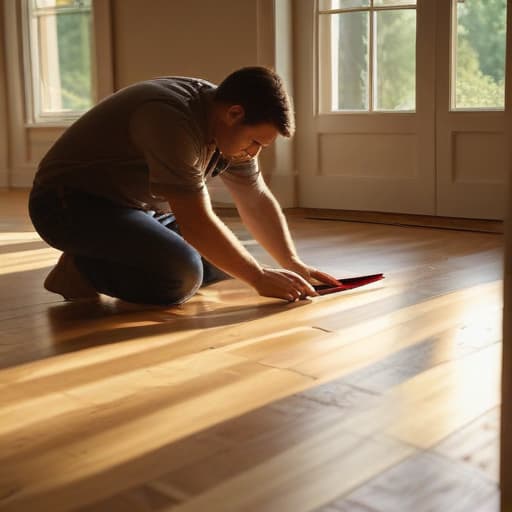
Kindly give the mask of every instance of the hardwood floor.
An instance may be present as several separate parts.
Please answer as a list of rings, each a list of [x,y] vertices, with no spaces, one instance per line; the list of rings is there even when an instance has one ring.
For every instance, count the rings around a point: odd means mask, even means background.
[[[498,464],[502,294],[502,234],[305,219],[292,214],[289,221],[301,255],[312,264],[339,276],[384,272],[387,279],[360,289],[293,304],[258,297],[250,288],[233,280],[202,289],[193,299],[181,307],[159,308],[129,304],[103,296],[100,303],[67,303],[42,288],[42,280],[60,255],[35,235],[26,214],[26,190],[0,193],[0,511],[144,512],[148,511],[339,512],[498,512]],[[225,220],[261,262],[272,263],[234,217]]]

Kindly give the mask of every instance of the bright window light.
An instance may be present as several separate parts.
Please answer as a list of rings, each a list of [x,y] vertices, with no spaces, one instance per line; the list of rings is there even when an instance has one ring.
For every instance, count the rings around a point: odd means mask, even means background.
[[[378,111],[415,111],[416,104],[416,0],[320,0],[318,5],[319,27],[319,75],[320,109],[327,112],[346,111],[361,111],[365,112]]]
[[[92,46],[92,0],[25,0],[24,9],[25,35],[25,67],[27,75],[27,111],[30,122],[52,122],[76,118],[93,105]]]
[[[452,64],[451,69],[452,75],[451,108],[465,110],[504,110],[505,84],[506,19],[507,0],[452,0]]]

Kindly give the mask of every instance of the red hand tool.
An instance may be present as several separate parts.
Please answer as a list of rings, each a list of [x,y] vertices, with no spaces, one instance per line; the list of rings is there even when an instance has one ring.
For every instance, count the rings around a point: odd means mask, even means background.
[[[384,275],[382,273],[378,274],[368,275],[349,278],[343,278],[338,280],[340,284],[339,286],[333,286],[328,284],[314,285],[315,290],[320,294],[318,295],[324,295],[338,292],[355,288],[384,279]]]

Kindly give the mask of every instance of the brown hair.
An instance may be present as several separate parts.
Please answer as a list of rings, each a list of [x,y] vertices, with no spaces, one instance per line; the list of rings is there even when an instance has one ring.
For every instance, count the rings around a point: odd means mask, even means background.
[[[294,116],[290,101],[283,82],[277,73],[266,67],[255,66],[242,68],[232,73],[223,80],[216,91],[215,100],[233,105],[241,105],[245,112],[243,123],[251,125],[262,123],[271,123],[276,127],[280,134],[286,137],[291,137],[295,129]]]

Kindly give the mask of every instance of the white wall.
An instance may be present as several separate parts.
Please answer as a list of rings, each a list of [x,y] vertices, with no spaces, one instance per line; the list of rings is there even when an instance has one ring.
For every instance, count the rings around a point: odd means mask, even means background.
[[[137,81],[159,76],[172,75],[196,76],[218,83],[230,72],[242,66],[261,64],[271,66],[283,75],[291,91],[292,86],[291,2],[287,0],[197,0],[184,2],[180,0],[152,0],[148,10],[141,9],[141,0],[113,0],[113,33],[115,60],[114,67],[114,82],[117,89]],[[276,144],[261,155],[260,161],[263,173],[283,206],[293,206],[295,199],[293,163],[293,142],[279,139]],[[221,202],[231,202],[227,192],[219,180],[211,182],[210,189],[214,200]]]
[[[167,75],[199,76],[214,82],[220,81],[228,72],[244,65],[258,63],[257,38],[257,12],[258,2],[254,0],[189,0],[185,2],[180,0],[152,0],[148,3],[141,0],[113,0],[113,26],[115,57],[115,84],[117,89],[141,80]]]
[[[99,32],[96,36],[101,92],[100,97],[110,90],[116,90],[132,83],[157,76],[174,75],[198,76],[217,83],[238,67],[259,64],[269,65],[278,71],[282,68],[287,79],[291,84],[291,35],[286,17],[290,15],[290,0],[138,0],[95,0],[95,7],[101,7],[103,15],[96,17]],[[30,186],[37,163],[64,128],[26,127],[24,121],[22,67],[20,61],[19,0],[3,0],[1,6],[5,19],[0,25],[1,35],[5,42],[0,49],[0,186]],[[276,194],[284,200],[283,206],[290,206],[294,201],[291,144],[281,141],[277,146],[265,151],[261,161],[263,171],[270,181],[276,182]],[[5,111],[6,103],[10,106],[8,116]],[[220,200],[224,199],[223,192],[219,191]],[[1,64],[6,59],[6,70]],[[108,16],[112,23],[104,22]],[[275,23],[281,27],[277,32]]]

